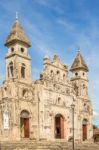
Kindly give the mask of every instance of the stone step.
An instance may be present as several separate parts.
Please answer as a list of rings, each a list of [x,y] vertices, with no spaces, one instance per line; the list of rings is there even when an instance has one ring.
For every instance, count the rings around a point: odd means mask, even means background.
[[[72,143],[60,142],[50,142],[52,141],[48,142],[50,141],[43,142],[25,141],[22,141],[18,142],[12,142],[14,143],[6,142],[1,142],[0,146],[0,150],[72,150]],[[99,145],[94,143],[75,143],[75,150],[99,150]]]

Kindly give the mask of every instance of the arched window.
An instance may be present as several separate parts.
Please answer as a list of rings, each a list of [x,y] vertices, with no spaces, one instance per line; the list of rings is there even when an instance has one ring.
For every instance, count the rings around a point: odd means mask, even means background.
[[[24,78],[25,78],[25,64],[22,64],[21,69],[21,77]]]
[[[14,52],[14,48],[12,46],[11,51],[12,52]]]
[[[24,52],[24,48],[21,48],[21,52],[23,53]]]
[[[8,78],[9,76],[12,77],[14,76],[14,74],[13,61],[12,63],[11,61],[8,67]]]
[[[23,97],[26,97],[27,95],[27,90],[25,89],[23,89],[22,94]]]
[[[7,91],[7,87],[5,87],[4,90]]]
[[[83,89],[85,89],[85,84],[83,84]]]
[[[56,72],[57,78],[58,81],[60,77],[60,72],[58,71]]]
[[[61,102],[61,98],[59,96],[58,99],[57,103],[60,104]]]
[[[50,71],[51,77],[55,76],[54,75],[54,74],[53,70]]]
[[[65,82],[66,78],[66,75],[64,73],[63,75],[63,79]]]
[[[84,105],[84,111],[87,111],[87,106],[85,102]]]
[[[57,71],[57,75],[61,74],[59,73],[61,72]]]
[[[53,74],[53,70],[51,70],[51,74]]]

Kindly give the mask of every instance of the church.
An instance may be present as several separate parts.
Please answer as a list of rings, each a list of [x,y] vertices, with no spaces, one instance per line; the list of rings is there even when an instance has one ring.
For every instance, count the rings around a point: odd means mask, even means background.
[[[16,18],[15,22],[5,42],[5,46],[9,49],[5,57],[6,69],[6,78],[3,82],[2,86],[0,88],[0,141],[19,141],[23,139],[38,140],[52,140],[54,141],[58,139],[68,141],[72,138],[73,132],[74,130],[74,139],[78,141],[91,140],[93,136],[93,129],[92,122],[93,110],[92,106],[88,92],[88,73],[89,69],[82,56],[79,50],[77,55],[73,62],[69,70],[67,65],[61,63],[61,61],[58,55],[54,55],[52,61],[47,55],[43,59],[43,64],[44,68],[38,80],[33,81],[31,77],[31,58],[28,53],[28,49],[31,45],[19,22],[18,18]],[[69,71],[71,72],[71,78],[68,77]],[[74,124],[72,123],[74,118]]]

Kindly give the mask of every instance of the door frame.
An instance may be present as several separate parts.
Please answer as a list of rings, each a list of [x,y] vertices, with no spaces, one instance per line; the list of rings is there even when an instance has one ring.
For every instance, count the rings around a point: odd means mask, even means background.
[[[61,114],[57,114],[54,119],[54,133],[55,139],[63,139],[64,137],[64,118]],[[57,121],[58,124],[56,124]],[[57,133],[58,131],[59,133],[60,134]]]
[[[22,112],[21,110],[20,119],[20,130],[21,138],[29,138],[30,136],[30,127],[29,123],[30,121],[29,116],[29,112],[27,110],[23,110]]]
[[[88,120],[87,119],[83,119],[82,124],[82,139],[83,141],[87,140],[88,132]]]

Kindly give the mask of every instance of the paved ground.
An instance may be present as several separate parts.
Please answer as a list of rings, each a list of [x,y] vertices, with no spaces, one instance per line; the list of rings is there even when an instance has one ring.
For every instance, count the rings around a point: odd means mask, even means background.
[[[72,143],[61,142],[57,141],[59,142],[43,142],[45,141],[41,142],[27,141],[23,141],[19,142],[12,142],[14,143],[8,142],[1,142],[0,145],[0,150],[72,150]],[[81,143],[75,143],[75,150],[99,150],[99,143],[85,142]]]

